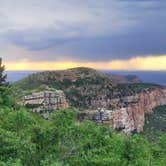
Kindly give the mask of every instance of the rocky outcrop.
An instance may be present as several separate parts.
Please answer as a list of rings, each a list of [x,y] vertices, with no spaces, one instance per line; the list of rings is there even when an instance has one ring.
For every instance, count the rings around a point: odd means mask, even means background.
[[[85,119],[92,119],[97,122],[100,123],[104,123],[109,124],[112,128],[116,129],[121,130],[127,133],[131,133],[133,131],[139,132],[143,131],[144,123],[144,119],[145,113],[152,112],[155,107],[162,105],[166,105],[166,89],[164,88],[156,88],[156,89],[149,91],[145,91],[140,93],[133,96],[128,96],[120,98],[116,98],[109,100],[109,104],[106,102],[103,103],[103,108],[99,109],[98,111],[94,112],[93,116],[88,114],[86,114]],[[112,109],[109,108],[112,107]]]
[[[166,105],[166,89],[156,89],[152,91],[142,92],[141,93],[134,96],[125,97],[120,100],[113,100],[114,109],[112,114],[110,118],[110,126],[114,128],[121,128],[126,132],[130,132],[135,130],[135,131],[139,132],[143,131],[144,121],[144,117],[145,113],[152,112],[155,107],[162,105]],[[124,107],[119,107],[124,104],[126,106]]]
[[[45,91],[44,91],[33,93],[30,95],[24,96],[20,102],[19,104],[24,105],[31,109],[34,112],[40,113],[40,114],[45,116],[43,117],[47,117],[44,115],[48,115],[53,111],[59,109],[64,109],[69,107],[67,100],[66,102],[66,97],[63,91],[59,90],[49,90]]]

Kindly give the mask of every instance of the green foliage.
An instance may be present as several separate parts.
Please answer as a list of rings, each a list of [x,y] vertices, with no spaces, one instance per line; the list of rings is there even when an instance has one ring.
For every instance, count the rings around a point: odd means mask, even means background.
[[[14,94],[11,86],[9,85],[2,86],[1,84],[0,89],[0,105],[1,107],[6,106],[11,107],[9,106],[14,106],[15,105],[16,107],[16,102],[15,104],[16,98],[15,99]]]
[[[13,111],[2,109],[0,111],[0,161],[0,165],[4,166],[13,165],[19,166],[23,165],[32,166],[63,166],[61,165],[69,166],[73,166],[77,165],[82,166],[87,166],[91,165],[96,166],[106,166],[110,165],[123,166],[145,166],[149,165],[156,166],[164,166],[165,162],[166,148],[166,136],[163,135],[158,141],[152,144],[144,137],[140,135],[128,136],[122,133],[117,133],[111,130],[108,126],[96,125],[92,122],[87,121],[82,123],[77,121],[77,111],[69,109],[65,110],[60,110],[53,113],[50,120],[46,120],[34,113],[29,112],[26,110],[18,110]]]
[[[134,95],[138,93],[143,91],[147,91],[152,90],[159,87],[162,88],[160,85],[143,83],[137,83],[133,84],[119,84],[115,87],[115,91],[118,92],[119,96],[127,96]]]
[[[6,66],[2,65],[2,60],[0,57],[0,108],[2,107],[9,106],[7,107],[12,106],[16,105],[15,104],[15,101],[13,96],[13,92],[11,87],[6,81],[6,74],[4,74],[5,67]]]
[[[145,114],[145,120],[144,131],[143,133],[150,138],[151,141],[155,141],[158,137],[160,137],[161,134],[166,133],[166,106],[160,106],[156,108],[153,111],[153,113],[149,113]]]
[[[7,84],[6,83],[6,74],[4,74],[5,67],[6,66],[2,65],[2,59],[0,57],[0,86]]]

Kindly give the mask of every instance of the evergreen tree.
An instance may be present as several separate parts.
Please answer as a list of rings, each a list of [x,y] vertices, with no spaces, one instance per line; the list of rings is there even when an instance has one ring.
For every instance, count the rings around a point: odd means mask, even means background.
[[[2,63],[2,58],[0,58],[0,104],[1,108],[3,106],[13,106],[15,104],[14,101],[15,97],[14,99],[12,89],[8,82],[6,82],[6,79],[7,75],[3,72],[5,71],[5,67]]]
[[[4,74],[5,67],[6,66],[2,65],[2,58],[0,58],[0,86],[3,85],[7,84],[6,83],[6,76],[7,78],[6,74]]]

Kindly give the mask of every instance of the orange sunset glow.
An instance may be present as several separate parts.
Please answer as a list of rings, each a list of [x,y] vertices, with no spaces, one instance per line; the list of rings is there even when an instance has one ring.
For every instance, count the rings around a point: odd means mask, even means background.
[[[82,67],[80,66],[95,68],[95,69],[112,70],[166,70],[166,55],[162,55],[164,56],[159,56],[155,57],[151,56],[145,57],[138,57],[132,58],[128,60],[116,60],[105,62],[76,62],[78,61],[73,62],[69,61],[63,62],[34,62],[26,61],[14,62],[10,62],[6,63],[6,66],[7,70],[58,70],[76,67]]]

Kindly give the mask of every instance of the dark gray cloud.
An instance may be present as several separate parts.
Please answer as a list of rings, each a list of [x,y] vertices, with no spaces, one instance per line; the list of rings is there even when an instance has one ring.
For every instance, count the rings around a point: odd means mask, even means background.
[[[166,24],[165,20],[166,14],[166,1],[162,0],[104,0],[100,1],[92,0],[46,0],[26,1],[17,0],[12,4],[10,0],[1,0],[0,13],[0,36],[2,40],[13,46],[25,49],[29,53],[23,54],[24,58],[37,61],[38,60],[54,60],[62,57],[68,59],[73,59],[89,61],[90,60],[96,60],[127,59],[136,56],[141,55],[141,56],[166,54],[166,49],[165,45],[166,41]],[[19,52],[15,52],[13,56],[20,53]]]

